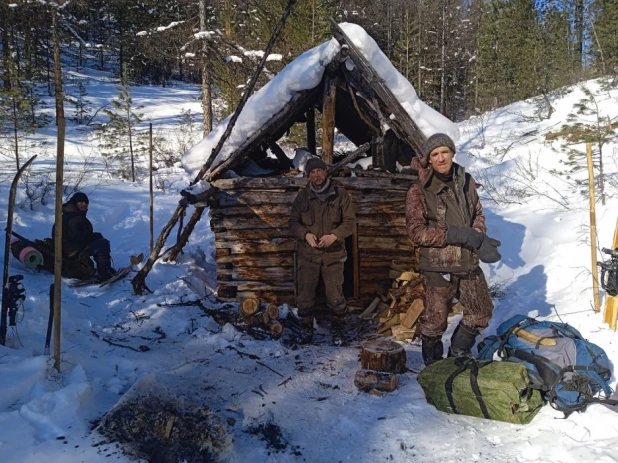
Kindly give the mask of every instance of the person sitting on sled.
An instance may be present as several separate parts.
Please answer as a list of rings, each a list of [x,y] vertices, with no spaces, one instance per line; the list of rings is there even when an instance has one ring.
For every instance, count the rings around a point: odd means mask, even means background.
[[[92,224],[86,216],[89,204],[89,200],[86,194],[79,192],[73,195],[67,203],[63,204],[62,211],[62,245],[64,262],[63,267],[63,276],[70,274],[77,276],[81,279],[93,278],[94,268],[89,257],[93,257],[96,264],[96,276],[100,282],[110,279],[116,273],[111,264],[111,250],[109,240],[105,239],[101,233],[94,232]],[[55,236],[55,223],[52,232],[52,237]],[[67,266],[72,268],[64,270]]]

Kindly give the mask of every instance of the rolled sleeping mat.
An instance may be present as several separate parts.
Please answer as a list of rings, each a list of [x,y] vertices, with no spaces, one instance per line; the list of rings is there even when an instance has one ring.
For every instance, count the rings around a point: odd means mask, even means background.
[[[11,244],[11,251],[14,256],[21,262],[25,265],[30,268],[37,268],[43,265],[44,261],[42,253],[38,250],[29,244],[20,240],[13,240]]]

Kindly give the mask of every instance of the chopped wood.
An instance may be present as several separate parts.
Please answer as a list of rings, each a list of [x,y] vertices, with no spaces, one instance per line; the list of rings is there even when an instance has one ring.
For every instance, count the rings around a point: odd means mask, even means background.
[[[272,303],[270,303],[264,311],[265,316],[267,316],[269,320],[276,320],[279,316],[279,309],[277,305]]]
[[[396,314],[387,321],[380,327],[378,328],[377,332],[381,334],[385,332],[393,326],[399,324],[400,322],[400,314]]]
[[[453,306],[451,312],[456,313],[463,312],[464,308],[464,306],[459,302]]]
[[[411,304],[405,314],[401,318],[400,322],[403,327],[407,329],[411,329],[416,323],[422,312],[424,308],[423,300],[417,299]]]
[[[389,275],[389,277],[400,281],[409,281],[419,277],[418,273],[412,271],[408,271],[390,270]]]
[[[366,319],[371,318],[370,315],[375,311],[377,307],[380,302],[380,298],[376,297],[363,313],[357,316],[362,319]]]
[[[375,390],[385,392],[393,392],[397,387],[397,377],[394,373],[369,370],[365,369],[361,369],[355,374],[354,383],[357,388],[365,392],[369,392]]]
[[[280,337],[284,329],[283,325],[278,321],[276,320],[270,320],[267,326],[272,334],[274,338],[276,338]]]
[[[362,348],[361,355],[361,367],[362,369],[396,373],[403,373],[406,369],[406,353],[402,346],[393,341],[382,339],[376,339],[365,343]]]
[[[243,315],[252,315],[256,313],[259,309],[260,303],[260,301],[254,298],[250,298],[242,301],[240,308]]]
[[[402,325],[398,325],[391,328],[392,335],[396,338],[395,339],[399,341],[403,341],[409,339],[413,339],[416,333],[416,328],[408,329]]]

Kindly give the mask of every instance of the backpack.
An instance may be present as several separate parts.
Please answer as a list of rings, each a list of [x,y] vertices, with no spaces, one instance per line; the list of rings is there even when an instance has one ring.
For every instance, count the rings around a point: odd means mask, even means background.
[[[500,325],[495,336],[489,336],[479,344],[479,359],[491,360],[495,354],[503,360],[523,363],[528,371],[531,387],[540,391],[553,408],[563,412],[567,416],[574,411],[584,411],[589,403],[618,404],[618,401],[607,399],[613,392],[607,383],[611,376],[610,361],[602,348],[584,339],[576,329],[564,323],[537,320],[523,315],[516,315]],[[602,399],[597,396],[602,391],[606,398]]]

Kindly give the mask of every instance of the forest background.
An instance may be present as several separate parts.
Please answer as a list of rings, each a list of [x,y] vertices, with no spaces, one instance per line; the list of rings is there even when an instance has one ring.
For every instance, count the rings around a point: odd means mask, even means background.
[[[55,102],[67,106],[66,117],[87,127],[100,110],[109,116],[109,123],[96,128],[106,134],[100,150],[116,151],[133,127],[141,122],[139,109],[132,105],[129,86],[142,84],[168,86],[174,80],[201,84],[204,134],[235,108],[288,1],[279,0],[79,0],[54,2],[19,0],[0,2],[0,122],[0,156],[19,161],[19,144],[28,134],[49,123],[37,108],[45,98],[62,89],[63,97]],[[456,122],[520,100],[540,95],[539,119],[552,117],[551,95],[565,86],[591,78],[618,74],[618,0],[298,0],[261,76],[257,89],[302,52],[331,38],[328,18],[360,24],[374,39],[397,68],[413,84],[421,99]],[[101,109],[88,106],[87,87],[78,75],[86,67],[114,73],[122,84],[112,105]],[[54,87],[54,30],[57,34],[63,71],[72,73],[73,78],[63,78],[63,87]],[[185,124],[190,124],[202,116],[186,113]],[[167,157],[168,167],[182,153]],[[135,140],[135,151],[140,149],[140,140]]]

